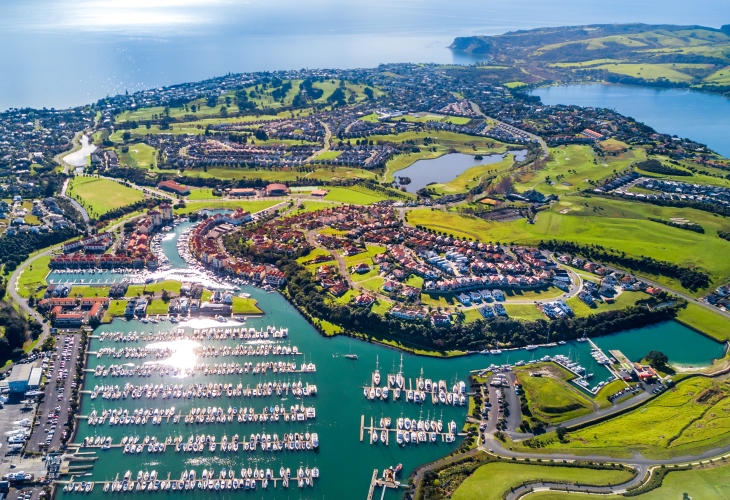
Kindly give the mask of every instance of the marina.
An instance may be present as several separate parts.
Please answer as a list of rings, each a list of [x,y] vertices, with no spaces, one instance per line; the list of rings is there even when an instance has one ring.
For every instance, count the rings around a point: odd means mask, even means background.
[[[405,353],[374,343],[356,341],[344,336],[322,337],[281,295],[246,285],[240,291],[250,294],[266,314],[262,317],[247,317],[244,324],[221,324],[213,319],[187,319],[176,324],[162,318],[159,323],[115,320],[96,329],[88,341],[90,354],[109,347],[146,349],[147,357],[115,358],[88,354],[85,381],[73,447],[89,454],[74,457],[73,466],[63,468],[62,481],[95,483],[87,497],[110,495],[115,478],[121,482],[126,470],[157,470],[162,478],[181,478],[181,471],[209,469],[233,469],[241,484],[240,468],[278,471],[282,465],[298,472],[300,466],[322,470],[306,497],[349,498],[366,494],[371,484],[379,497],[392,500],[400,497],[394,478],[383,469],[389,464],[402,464],[401,477],[406,478],[416,466],[451,453],[461,441],[457,432],[453,443],[446,440],[452,420],[461,432],[468,406],[449,404],[423,407],[423,418],[413,414],[414,404],[407,400],[407,393],[394,401],[391,380],[401,373],[404,391],[417,389],[420,378],[444,382],[448,392],[469,396],[468,376],[471,371],[484,368],[486,360],[496,366],[511,365],[563,354],[595,374],[591,381],[610,376],[591,354],[593,347],[590,342],[569,342],[531,350],[499,348],[493,353],[440,359]],[[638,359],[660,342],[670,359],[681,364],[703,365],[724,354],[724,347],[678,324],[671,322],[591,340],[604,351],[619,349],[630,359]],[[227,396],[213,399],[163,398],[90,399],[95,386],[118,385],[121,391],[127,380],[111,377],[135,377],[128,381],[137,386],[223,386]],[[268,345],[297,346],[298,355],[226,358],[197,356],[194,347],[205,346],[234,349],[236,345],[249,346]],[[443,421],[435,443],[428,432],[426,442],[411,443],[398,445],[398,417],[413,420]],[[211,277],[190,269],[177,253],[175,237],[160,242],[172,266],[158,278],[187,275],[211,282]],[[268,384],[299,383],[317,387],[317,396],[302,397],[284,393],[268,395]],[[389,387],[388,402],[363,397],[364,386],[373,386],[373,367],[381,373],[379,387]],[[250,398],[227,395],[228,388],[257,388],[259,383],[267,385],[267,395]],[[281,488],[282,480],[270,481],[264,497],[281,500],[291,497],[291,489]],[[315,419],[286,420],[283,415],[294,406],[314,408]],[[281,443],[298,433],[301,449],[274,449],[275,434]],[[258,440],[253,451],[251,435],[271,435],[271,451]],[[221,451],[222,436],[232,448],[234,435],[239,434],[238,451]],[[213,491],[196,488],[184,493],[202,500]],[[318,447],[306,450],[306,433],[317,434]],[[215,452],[199,440],[201,436],[215,436]],[[237,422],[243,408],[258,421]],[[130,423],[110,425],[111,416],[129,418]],[[183,451],[191,436],[199,451]],[[279,420],[274,422],[271,407],[280,407]],[[143,437],[157,435],[151,450]],[[240,339],[253,329],[260,338]],[[98,440],[98,444],[82,447],[85,438]],[[76,491],[63,491],[62,483],[58,496],[76,495]],[[140,435],[131,454],[130,436]],[[185,230],[185,223],[173,228],[176,235]],[[286,337],[274,337],[272,331],[286,331]],[[358,466],[352,468],[352,454],[357,454]],[[311,362],[315,371],[300,371]],[[390,416],[389,428],[379,422]],[[236,286],[217,281],[230,290]],[[372,443],[372,433],[377,433],[377,443]],[[166,357],[156,358],[158,352],[167,353]],[[87,418],[94,413],[94,426]],[[268,419],[261,422],[266,407]],[[457,382],[465,382],[464,393]],[[196,423],[184,423],[192,417]]]
[[[451,421],[445,426],[441,419],[410,419],[401,417],[395,420],[389,417],[382,417],[376,421],[375,417],[370,417],[370,425],[365,424],[365,415],[362,415],[360,421],[360,441],[363,442],[367,438],[371,444],[379,444],[390,445],[391,433],[395,434],[396,443],[400,446],[409,445],[417,445],[423,443],[452,443],[456,441],[457,436],[463,436],[467,433],[458,433],[456,421]]]
[[[182,435],[159,440],[155,437],[146,436],[142,439],[139,435],[129,436],[124,436],[120,442],[115,444],[111,437],[103,436],[85,437],[82,443],[76,447],[80,449],[92,449],[96,448],[104,450],[119,448],[125,453],[138,454],[145,453],[164,453],[169,448],[178,453],[203,453],[207,451],[214,453],[218,450],[223,453],[254,452],[258,450],[265,451],[301,451],[316,450],[319,446],[319,438],[317,433],[290,433],[281,435],[277,434],[250,434],[249,439],[241,438],[236,434],[229,440],[225,434],[218,443],[215,436],[202,434],[196,436],[191,434],[186,440]]]

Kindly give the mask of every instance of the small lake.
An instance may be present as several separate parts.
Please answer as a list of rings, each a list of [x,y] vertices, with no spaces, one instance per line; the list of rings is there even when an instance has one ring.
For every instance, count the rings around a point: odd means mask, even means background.
[[[407,177],[411,179],[411,183],[405,186],[407,191],[414,193],[432,183],[444,183],[452,180],[470,168],[481,165],[493,164],[503,160],[507,154],[515,154],[515,161],[521,161],[526,158],[527,150],[520,150],[516,151],[509,151],[505,154],[496,154],[485,156],[481,159],[477,159],[473,156],[461,153],[453,153],[444,155],[434,159],[424,159],[416,161],[410,166],[395,173],[393,177]]]
[[[81,148],[78,150],[65,156],[62,160],[70,165],[76,167],[76,171],[83,171],[87,164],[88,159],[94,151],[98,148],[88,140],[90,139],[86,135],[82,135],[80,140]]]
[[[650,126],[659,132],[690,139],[704,144],[726,157],[730,156],[730,99],[719,95],[685,89],[658,89],[638,86],[602,84],[581,84],[541,88],[534,90],[532,94],[540,97],[543,103],[549,105],[570,104],[588,107],[600,107],[612,109],[620,113],[634,118]]]

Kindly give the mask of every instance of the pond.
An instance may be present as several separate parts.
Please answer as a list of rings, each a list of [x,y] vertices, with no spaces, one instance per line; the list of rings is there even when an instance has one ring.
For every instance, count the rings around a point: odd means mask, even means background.
[[[519,150],[517,151],[509,151],[504,154],[496,154],[485,156],[481,159],[477,159],[472,155],[457,153],[447,154],[434,159],[426,159],[418,160],[408,167],[395,173],[393,177],[407,177],[412,181],[405,186],[407,191],[416,192],[432,183],[443,183],[451,181],[470,168],[482,165],[494,164],[501,161],[508,155],[515,155],[515,161],[521,161],[526,158],[527,150]]]
[[[88,136],[82,135],[80,140],[81,148],[78,150],[63,157],[63,161],[76,168],[76,172],[83,172],[83,171],[87,164],[87,160],[97,148],[94,144],[90,143]]]
[[[685,89],[663,89],[626,85],[594,84],[580,84],[539,88],[533,91],[533,95],[539,96],[545,105],[572,104],[587,107],[600,107],[613,109],[622,114],[633,117],[660,132],[691,139],[704,144],[726,157],[730,157],[730,99],[719,95]]]

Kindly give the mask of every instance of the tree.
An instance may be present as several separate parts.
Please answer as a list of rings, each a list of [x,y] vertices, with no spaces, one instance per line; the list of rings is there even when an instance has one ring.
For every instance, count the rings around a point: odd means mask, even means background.
[[[161,297],[164,303],[169,303],[170,301],[170,296],[167,290],[163,290]]]
[[[653,369],[664,371],[668,362],[668,357],[663,353],[659,351],[651,350],[645,357],[646,360]]]
[[[556,435],[560,441],[564,441],[565,437],[567,433],[567,430],[561,426],[556,427]]]
[[[131,137],[131,133],[129,131],[125,131],[122,135],[122,137],[125,142],[129,141]]]

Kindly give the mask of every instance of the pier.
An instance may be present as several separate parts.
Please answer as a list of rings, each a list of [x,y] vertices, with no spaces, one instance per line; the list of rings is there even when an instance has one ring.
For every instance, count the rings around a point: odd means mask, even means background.
[[[366,431],[370,437],[375,432],[380,436],[386,430],[386,436],[385,445],[389,445],[390,434],[400,432],[413,432],[417,433],[421,432],[425,432],[427,436],[426,441],[410,442],[403,442],[404,445],[409,444],[434,443],[430,439],[430,434],[435,433],[442,442],[453,442],[456,436],[466,436],[468,433],[462,433],[440,432],[431,430],[405,429],[383,427],[376,426],[374,416],[370,420],[370,425],[365,425],[365,415],[361,415],[360,429],[359,432],[361,443],[365,440]],[[372,437],[369,440],[371,444],[378,444],[373,442]],[[382,441],[379,438],[378,442]]]
[[[373,500],[376,488],[382,487],[381,500],[384,498],[386,489],[389,488],[395,489],[403,486],[400,482],[395,480],[395,474],[392,470],[386,469],[383,478],[378,478],[378,469],[374,469],[368,491],[367,500]]]

